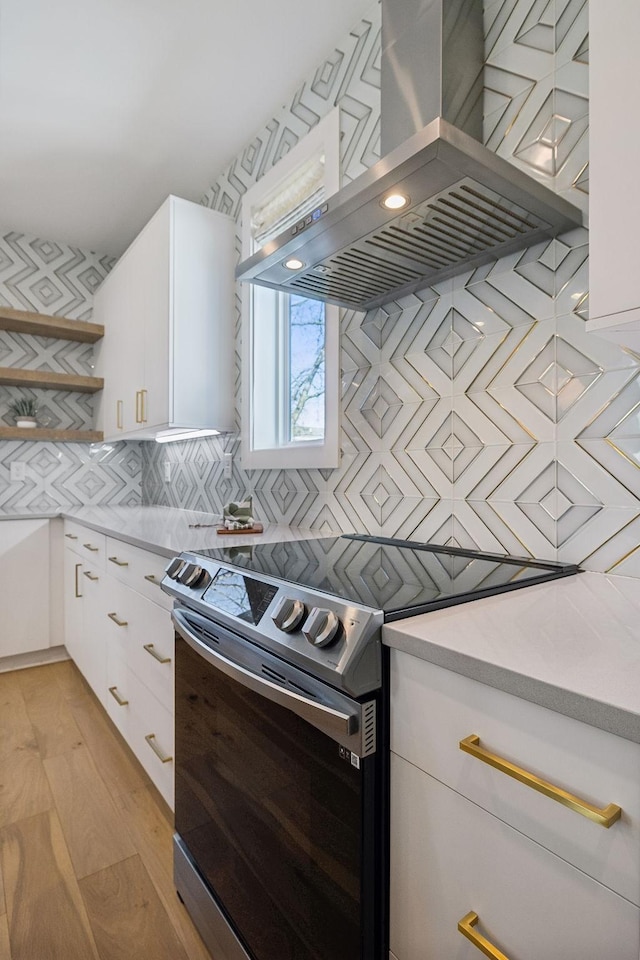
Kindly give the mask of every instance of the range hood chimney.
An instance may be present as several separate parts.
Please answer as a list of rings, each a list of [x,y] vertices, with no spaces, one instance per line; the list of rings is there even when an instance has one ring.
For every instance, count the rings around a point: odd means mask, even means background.
[[[484,38],[482,4],[477,0],[382,0],[381,160],[293,228],[267,243],[260,251],[237,267],[236,278],[357,310],[368,310],[583,224],[581,211],[482,145]],[[391,210],[382,204],[391,194],[406,199],[402,209]],[[293,258],[301,264],[293,271],[284,265]]]

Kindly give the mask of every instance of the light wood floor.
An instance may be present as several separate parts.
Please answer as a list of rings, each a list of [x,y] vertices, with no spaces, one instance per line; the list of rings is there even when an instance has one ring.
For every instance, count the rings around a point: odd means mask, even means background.
[[[0,674],[0,960],[211,960],[175,892],[172,880],[171,826],[165,806],[71,661]]]

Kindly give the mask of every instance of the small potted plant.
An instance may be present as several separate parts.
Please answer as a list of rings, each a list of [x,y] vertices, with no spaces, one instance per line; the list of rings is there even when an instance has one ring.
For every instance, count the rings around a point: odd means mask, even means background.
[[[10,405],[10,409],[15,418],[17,427],[28,428],[34,428],[38,425],[36,420],[38,408],[36,400],[32,398],[22,398],[15,401]]]

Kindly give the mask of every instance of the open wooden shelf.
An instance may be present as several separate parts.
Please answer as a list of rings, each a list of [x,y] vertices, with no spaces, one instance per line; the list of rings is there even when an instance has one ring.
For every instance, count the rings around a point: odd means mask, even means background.
[[[0,426],[0,440],[61,441],[65,442],[96,443],[104,441],[103,433],[99,431],[79,430],[70,429],[64,430],[38,428],[24,428]]]
[[[16,368],[0,367],[0,385],[62,390],[86,393],[94,393],[104,388],[104,380],[100,378],[35,370],[29,370]]]
[[[62,317],[52,316],[0,306],[0,329],[46,337],[93,343],[100,339],[104,336],[104,327],[100,324],[74,320]]]

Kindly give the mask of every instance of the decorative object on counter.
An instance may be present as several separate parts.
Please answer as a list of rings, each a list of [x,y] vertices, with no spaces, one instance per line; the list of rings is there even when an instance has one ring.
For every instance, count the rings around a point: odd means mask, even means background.
[[[37,416],[38,408],[37,401],[32,398],[22,398],[13,402],[10,406],[10,410],[13,414],[15,418],[17,427],[22,428],[35,428],[37,425]]]
[[[248,497],[246,500],[238,502],[231,502],[223,506],[223,526],[217,529],[218,534],[245,533],[263,533],[263,525],[255,522],[252,513],[252,498]]]

